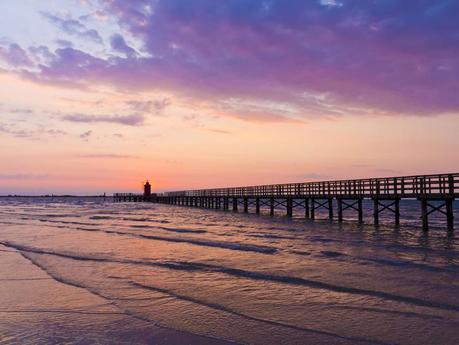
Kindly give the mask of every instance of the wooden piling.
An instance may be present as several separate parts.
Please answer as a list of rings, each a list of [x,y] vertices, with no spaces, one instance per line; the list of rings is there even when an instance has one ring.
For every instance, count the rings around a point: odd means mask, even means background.
[[[373,205],[374,223],[375,225],[379,225],[379,200],[376,198],[374,198],[373,201]]]
[[[328,198],[328,203],[329,219],[332,220],[333,220],[333,198]]]
[[[290,219],[293,215],[293,199],[291,198],[287,198],[286,201],[286,209],[287,217],[290,217]]]
[[[313,198],[311,198],[311,219],[314,220],[315,218],[315,199]]]
[[[447,227],[448,231],[453,231],[454,229],[454,222],[453,203],[453,199],[448,199],[445,201],[446,211],[447,223]]]
[[[428,220],[428,202],[426,198],[422,198],[421,201],[421,213],[422,223],[422,227],[424,231],[428,231],[429,227]]]
[[[342,206],[343,202],[341,198],[338,198],[337,200],[338,216],[338,221],[341,222],[343,221],[343,208]]]
[[[394,202],[395,221],[395,225],[398,226],[400,225],[400,199],[398,198],[396,198]]]
[[[363,223],[363,200],[364,199],[360,198],[358,200],[358,221],[359,223]]]

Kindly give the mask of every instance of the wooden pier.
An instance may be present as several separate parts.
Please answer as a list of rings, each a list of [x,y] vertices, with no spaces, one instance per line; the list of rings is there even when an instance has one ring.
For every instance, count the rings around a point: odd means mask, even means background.
[[[255,207],[255,213],[259,214],[261,206],[267,206],[272,216],[276,208],[282,208],[288,217],[292,217],[294,209],[301,209],[304,213],[305,218],[314,219],[317,209],[325,209],[330,220],[335,219],[334,199],[337,206],[336,218],[339,222],[343,221],[345,212],[353,211],[357,213],[358,222],[363,222],[363,199],[369,199],[373,201],[373,217],[375,226],[379,224],[380,215],[383,211],[390,212],[394,215],[394,225],[400,225],[400,200],[405,199],[419,199],[422,228],[427,231],[429,227],[429,216],[435,212],[445,215],[446,227],[451,232],[454,228],[453,202],[459,196],[459,173],[453,174],[444,174],[378,178],[300,183],[267,185],[227,188],[208,189],[177,191],[151,195],[124,193],[114,193],[114,202],[150,202],[184,206],[237,211],[242,207],[244,213],[248,213],[250,205]]]

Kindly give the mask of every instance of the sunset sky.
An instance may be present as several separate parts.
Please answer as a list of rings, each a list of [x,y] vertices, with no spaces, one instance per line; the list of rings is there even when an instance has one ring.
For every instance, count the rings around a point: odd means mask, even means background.
[[[447,0],[69,0],[0,0],[0,194],[76,193],[81,194],[140,190],[143,179],[150,178],[155,191],[180,189],[431,173],[459,172],[459,1]]]

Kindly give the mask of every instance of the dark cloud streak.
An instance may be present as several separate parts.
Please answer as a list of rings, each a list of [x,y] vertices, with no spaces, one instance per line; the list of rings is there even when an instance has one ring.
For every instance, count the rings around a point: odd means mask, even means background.
[[[145,120],[145,116],[141,114],[123,115],[91,115],[76,113],[74,114],[69,114],[62,117],[63,120],[71,122],[84,123],[114,123],[123,125],[134,126],[138,126],[143,124]]]

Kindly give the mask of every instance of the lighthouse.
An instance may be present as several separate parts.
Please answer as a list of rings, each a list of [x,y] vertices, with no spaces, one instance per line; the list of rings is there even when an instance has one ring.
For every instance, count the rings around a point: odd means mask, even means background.
[[[151,185],[148,180],[147,181],[144,186],[144,198],[150,198],[151,196]]]

